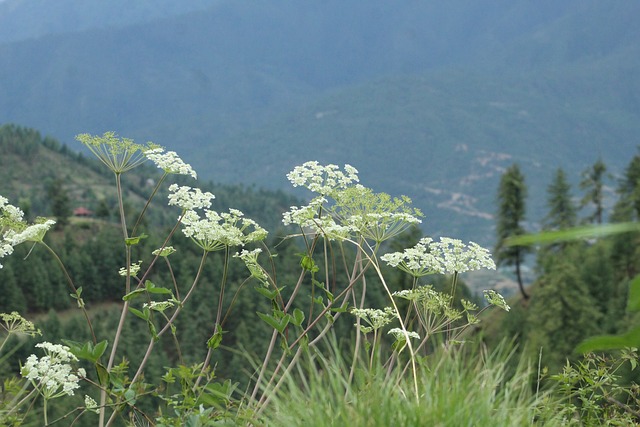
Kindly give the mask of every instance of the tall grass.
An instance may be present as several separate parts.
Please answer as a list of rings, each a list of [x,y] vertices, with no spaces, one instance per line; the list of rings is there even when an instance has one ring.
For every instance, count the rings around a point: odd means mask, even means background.
[[[421,360],[418,366],[420,400],[416,400],[412,392],[414,383],[398,369],[389,370],[379,364],[370,371],[366,362],[357,362],[358,368],[353,380],[349,381],[350,363],[341,357],[337,347],[331,346],[328,352],[306,352],[304,363],[300,363],[297,370],[289,374],[281,389],[272,398],[259,423],[270,426],[354,426],[496,426],[563,425],[562,420],[553,413],[555,402],[548,393],[535,393],[536,370],[523,359],[516,360],[512,346],[504,345],[495,350],[488,351],[480,346],[470,349],[444,350]]]

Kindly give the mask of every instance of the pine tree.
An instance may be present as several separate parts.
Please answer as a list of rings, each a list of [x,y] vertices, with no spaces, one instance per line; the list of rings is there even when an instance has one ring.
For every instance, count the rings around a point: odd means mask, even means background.
[[[521,265],[526,254],[529,250],[526,246],[506,245],[506,240],[510,237],[521,235],[525,233],[522,223],[525,217],[526,209],[525,201],[527,196],[527,189],[524,178],[518,165],[514,164],[505,171],[500,181],[498,195],[497,234],[497,242],[495,252],[497,265],[514,266],[520,292],[525,300],[529,297],[524,288],[521,273]]]
[[[560,370],[566,358],[572,355],[576,346],[583,340],[599,332],[599,322],[602,316],[598,310],[596,302],[590,293],[587,284],[582,281],[578,267],[580,254],[576,251],[565,251],[561,256],[557,257],[553,267],[548,273],[537,280],[533,287],[533,294],[532,301],[529,307],[529,333],[528,340],[531,350],[537,354],[542,348],[543,359],[546,365],[553,371]]]
[[[603,161],[600,159],[582,173],[582,180],[580,183],[580,189],[586,192],[580,203],[581,208],[591,204],[594,208],[593,213],[585,221],[600,224],[603,222],[603,216],[604,208],[603,195],[604,179],[608,177],[607,168]]]
[[[547,205],[549,210],[544,222],[545,229],[552,230],[559,230],[569,228],[575,226],[577,218],[576,208],[572,200],[571,193],[571,188],[566,178],[565,172],[561,168],[556,171],[554,179],[547,189],[548,197]]]
[[[60,228],[69,223],[69,218],[72,214],[71,203],[68,193],[64,187],[61,179],[54,179],[47,187],[47,195],[51,202],[51,209],[52,213],[56,218],[56,228]]]

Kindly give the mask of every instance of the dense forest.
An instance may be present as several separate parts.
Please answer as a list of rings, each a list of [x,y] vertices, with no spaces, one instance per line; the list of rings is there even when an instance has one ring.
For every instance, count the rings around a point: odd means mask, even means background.
[[[99,162],[33,130],[12,125],[0,126],[0,194],[16,202],[28,218],[53,217],[58,223],[45,239],[58,256],[52,256],[40,245],[16,247],[14,255],[2,259],[0,274],[0,312],[17,311],[34,320],[44,333],[39,339],[18,342],[9,359],[0,360],[0,373],[3,377],[19,369],[19,361],[27,358],[34,343],[41,340],[56,342],[60,337],[81,343],[92,338],[81,313],[77,310],[78,298],[70,297],[67,273],[82,291],[82,299],[98,336],[108,336],[117,328],[124,282],[118,271],[125,265],[115,195],[108,184],[111,179]],[[505,274],[521,279],[517,273],[523,265],[533,266],[535,281],[521,285],[521,292],[510,297],[511,312],[495,311],[483,325],[469,331],[466,338],[497,347],[502,340],[515,340],[521,353],[540,362],[549,373],[559,373],[568,360],[577,360],[576,346],[588,337],[601,334],[623,334],[638,322],[637,316],[626,312],[629,283],[640,271],[640,231],[605,236],[566,240],[535,246],[508,245],[508,239],[531,232],[527,228],[527,178],[515,164],[504,172],[497,193],[495,260]],[[225,332],[221,350],[211,359],[218,377],[231,380],[238,388],[248,387],[251,365],[269,348],[270,324],[255,321],[255,313],[269,313],[273,300],[258,297],[247,282],[245,265],[223,252],[211,252],[188,310],[174,325],[180,332],[179,351],[170,337],[163,337],[147,365],[146,378],[160,378],[166,366],[195,363],[207,356],[207,345],[215,319],[219,285],[226,281],[227,290],[221,306],[229,308],[222,323]],[[578,191],[572,189],[565,171],[559,169],[549,179],[544,231],[569,230],[585,224],[636,223],[640,220],[640,153],[633,157],[618,182],[608,174],[606,165],[598,159],[582,174]],[[271,248],[270,263],[285,288],[296,282],[301,265],[305,267],[304,246],[291,239],[282,239],[290,230],[281,225],[282,212],[301,201],[283,192],[266,191],[255,187],[220,185],[209,182],[200,187],[215,194],[216,209],[238,208],[271,231],[265,245]],[[178,262],[159,265],[147,279],[162,287],[169,271],[177,285],[191,282],[201,260],[200,250],[186,237],[176,234],[170,242],[181,255]],[[142,238],[132,249],[131,260],[146,260],[149,253],[164,244],[159,237],[169,232],[175,215],[158,203],[154,212],[139,225]],[[142,166],[124,180],[127,196],[123,203],[133,211],[142,209],[160,174],[151,166]],[[122,356],[134,366],[142,359],[149,332],[139,317],[129,315],[121,343]],[[418,242],[425,232],[415,226],[384,246],[385,250],[401,250]],[[384,307],[386,297],[373,273],[367,272],[367,306]],[[412,286],[406,274],[386,268],[390,290],[398,291]],[[350,339],[354,333],[352,319],[339,318],[334,327],[339,339]],[[480,298],[460,281],[454,295],[482,305]],[[614,184],[617,198],[612,210],[605,207],[602,189]],[[430,276],[429,281],[438,289],[451,291],[449,277]],[[316,286],[312,274],[303,293],[302,301],[314,300]],[[80,207],[90,212],[87,216],[73,212]],[[65,408],[53,408],[52,412],[62,417]],[[150,411],[154,400],[140,405]],[[355,253],[345,252],[345,258],[353,260]],[[624,382],[635,378],[626,371]],[[336,284],[347,279],[337,275]],[[295,306],[307,311],[306,304]],[[67,270],[60,268],[60,259]]]

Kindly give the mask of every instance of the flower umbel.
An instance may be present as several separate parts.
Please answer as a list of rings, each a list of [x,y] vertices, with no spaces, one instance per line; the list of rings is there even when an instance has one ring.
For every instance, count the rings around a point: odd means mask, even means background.
[[[165,173],[170,174],[190,175],[195,179],[197,179],[197,175],[194,169],[190,165],[186,163],[173,151],[164,152],[164,149],[159,147],[150,149],[144,152],[145,156],[150,160],[156,164],[158,168],[163,169]]]
[[[473,242],[466,245],[460,240],[442,237],[439,242],[434,242],[429,236],[421,239],[413,248],[406,249],[402,252],[389,253],[380,257],[392,267],[396,267],[416,277],[420,277],[435,273],[450,274],[476,270],[483,268],[495,269],[495,264],[491,258],[489,251]]]
[[[104,164],[113,172],[117,174],[121,174],[134,168],[145,161],[144,151],[159,147],[151,142],[146,145],[136,144],[133,140],[126,138],[120,138],[113,132],[107,132],[100,136],[93,136],[89,134],[78,134],[75,139],[82,143]]]
[[[28,379],[43,396],[46,400],[59,397],[65,394],[70,395],[74,395],[74,390],[78,388],[80,379],[87,375],[83,368],[73,369],[70,363],[79,360],[70,352],[68,347],[47,342],[36,344],[36,348],[41,348],[45,353],[45,357],[39,358],[33,354],[29,356],[21,370],[22,376]]]
[[[34,337],[37,335],[41,335],[41,331],[30,321],[22,317],[18,312],[14,311],[9,314],[5,313],[0,313],[0,318],[2,321],[0,324],[0,328],[4,329],[8,334],[16,333],[25,334]]]
[[[226,247],[239,246],[243,246],[249,243],[265,239],[267,235],[267,231],[261,227],[254,221],[244,217],[243,213],[236,209],[230,209],[228,213],[218,213],[212,210],[204,209],[204,219],[196,212],[192,210],[185,212],[182,222],[184,235],[191,238],[196,244],[206,251],[213,251],[220,250]]]
[[[510,306],[506,302],[503,296],[493,290],[485,290],[483,291],[485,299],[490,303],[488,304],[494,305],[506,311],[510,311]]]
[[[357,169],[347,164],[342,172],[337,165],[331,164],[324,166],[320,165],[317,161],[309,161],[300,166],[296,166],[292,171],[287,174],[287,177],[294,187],[301,186],[308,188],[310,191],[324,195],[330,195],[338,190],[343,189],[352,184],[359,181]]]

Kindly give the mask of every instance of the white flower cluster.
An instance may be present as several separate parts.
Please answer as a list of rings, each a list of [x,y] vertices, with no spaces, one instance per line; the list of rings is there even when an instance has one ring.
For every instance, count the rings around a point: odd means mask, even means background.
[[[258,256],[263,251],[259,248],[249,251],[245,249],[233,255],[234,257],[239,258],[243,261],[250,272],[252,277],[254,277],[264,283],[268,282],[268,278],[267,274],[257,261]]]
[[[85,408],[89,411],[99,414],[100,410],[100,409],[96,401],[91,397],[87,395],[86,394],[84,400],[85,404]]]
[[[55,224],[55,221],[48,219],[40,218],[33,224],[28,224],[24,219],[24,214],[21,209],[8,203],[8,199],[4,197],[0,196],[0,259],[13,253],[13,248],[18,245],[27,241],[36,242],[42,242],[44,236],[51,226]],[[0,264],[1,269],[3,264]]]
[[[315,234],[322,234],[331,239],[346,239],[355,229],[353,226],[338,224],[328,210],[324,212],[324,215],[320,215],[322,205],[328,201],[323,197],[315,197],[308,205],[300,207],[292,206],[288,212],[283,213],[283,224],[286,226],[294,224]]]
[[[36,347],[43,349],[46,355],[40,359],[35,355],[30,355],[21,370],[21,375],[31,381],[32,383],[46,399],[58,397],[64,394],[70,395],[74,395],[74,390],[78,388],[80,379],[85,377],[87,372],[82,368],[78,368],[75,372],[70,363],[79,360],[69,351],[69,347],[47,342],[36,344]]]
[[[408,338],[420,339],[420,335],[417,333],[413,331],[403,331],[402,329],[398,328],[393,328],[387,333],[392,335],[398,340],[405,340]]]
[[[484,268],[495,269],[495,264],[491,258],[488,250],[471,241],[468,246],[456,239],[441,238],[439,242],[435,242],[430,238],[426,237],[421,239],[414,247],[406,249],[402,252],[396,252],[383,255],[381,259],[391,266],[396,267],[416,277],[437,273],[446,274],[460,273]]]
[[[176,249],[172,246],[165,246],[165,247],[157,249],[153,251],[152,252],[153,255],[163,257],[167,257],[172,254],[176,252]]]
[[[156,311],[161,312],[162,312],[168,308],[174,307],[174,303],[171,301],[151,301],[151,302],[143,304],[143,308],[145,308]]]
[[[356,308],[351,308],[351,313],[365,322],[369,325],[369,327],[360,325],[361,332],[366,333],[377,330],[390,323],[395,319],[395,311],[390,307],[385,307],[384,310],[367,308],[362,309]]]
[[[243,213],[236,209],[230,209],[228,213],[218,213],[211,210],[205,209],[203,218],[194,210],[185,211],[182,222],[184,235],[191,238],[202,248],[207,251],[213,251],[233,246],[243,246],[251,242],[259,241],[265,239],[267,235],[267,231],[261,227],[254,221],[244,217]]]
[[[164,152],[164,148],[153,148],[148,150],[144,153],[146,157],[157,165],[157,167],[165,171],[166,173],[171,174],[189,175],[196,179],[197,179],[197,175],[194,169],[190,165],[186,163],[173,151]]]
[[[129,268],[129,276],[132,277],[136,277],[141,268],[142,261],[137,262],[139,263],[131,263],[130,267]],[[119,275],[122,276],[126,277],[127,275],[127,267],[123,267],[119,269]]]
[[[323,195],[329,195],[338,190],[343,189],[352,184],[359,181],[357,170],[348,164],[344,166],[344,172],[336,165],[331,164],[324,166],[320,165],[317,161],[309,161],[300,166],[296,166],[292,171],[287,174],[287,177],[294,187],[302,186],[307,188],[311,191]]]
[[[169,188],[170,193],[168,197],[170,206],[178,206],[184,211],[207,208],[211,207],[211,202],[215,197],[211,192],[203,192],[198,188],[193,188],[186,186],[179,186],[176,184],[172,184]]]

